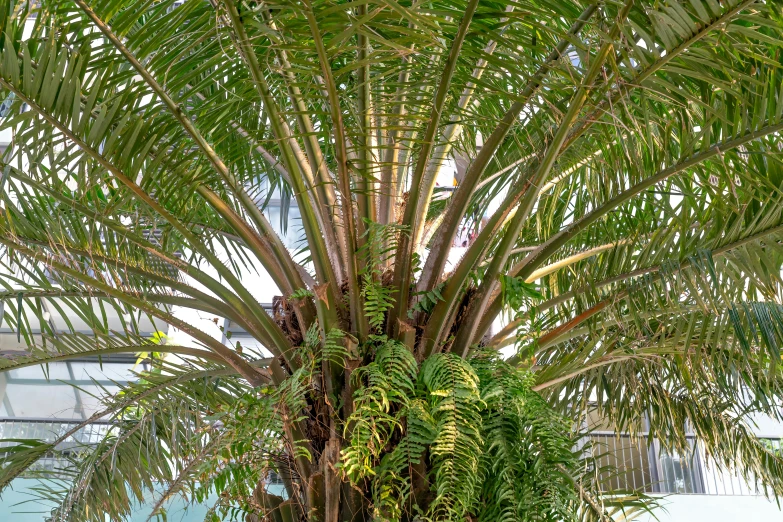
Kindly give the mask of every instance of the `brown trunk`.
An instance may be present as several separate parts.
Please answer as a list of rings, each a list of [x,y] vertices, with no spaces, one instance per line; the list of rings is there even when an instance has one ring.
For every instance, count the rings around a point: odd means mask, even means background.
[[[428,472],[429,471],[426,464],[427,452],[420,459],[419,463],[412,466],[411,473],[411,492],[412,502],[425,512],[432,500]]]
[[[361,492],[356,489],[347,481],[341,482],[342,503],[340,517],[340,522],[366,522],[370,520],[367,507],[364,496]]]
[[[312,474],[307,487],[307,497],[309,498],[306,521],[312,519],[322,521],[324,520],[325,507],[324,478],[322,471],[320,470]]]
[[[324,478],[324,495],[325,499],[324,506],[324,522],[339,522],[339,518],[341,502],[341,481],[337,467],[339,463],[341,446],[339,440],[336,436],[328,441],[321,457],[321,468]]]

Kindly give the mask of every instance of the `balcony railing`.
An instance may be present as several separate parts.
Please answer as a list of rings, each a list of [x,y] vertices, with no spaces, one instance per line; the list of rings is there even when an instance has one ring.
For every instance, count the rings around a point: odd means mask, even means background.
[[[627,435],[619,435],[612,433],[593,433],[590,437],[592,453],[597,457],[599,467],[614,470],[605,472],[598,478],[606,490],[629,490],[642,491],[649,494],[691,494],[757,496],[765,494],[763,489],[737,475],[733,470],[721,468],[711,461],[695,438],[689,439],[689,449],[684,455],[668,453],[656,440],[651,444],[644,438],[632,438]],[[783,441],[779,439],[761,439],[774,451],[783,451]]]

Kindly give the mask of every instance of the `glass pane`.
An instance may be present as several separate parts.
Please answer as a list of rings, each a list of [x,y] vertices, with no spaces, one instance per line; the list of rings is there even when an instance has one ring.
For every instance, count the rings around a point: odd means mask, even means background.
[[[133,367],[133,363],[105,363],[101,364],[97,362],[70,362],[75,380],[86,380],[95,379],[99,381],[110,381],[108,380],[121,381],[134,380],[135,378],[129,370]]]
[[[660,481],[660,492],[665,493],[698,493],[702,491],[701,479],[698,469],[698,460],[694,443],[691,441],[691,450],[685,455],[681,455],[661,449],[659,459],[658,458],[661,472]]]
[[[76,409],[77,404],[73,386],[57,384],[52,383],[36,385],[8,384],[6,390],[6,394],[16,417],[45,418],[60,418],[64,419],[81,418],[80,414]]]
[[[49,379],[54,380],[61,379],[66,380],[70,378],[67,368],[64,364],[53,363],[48,365],[48,367],[38,366],[29,367],[12,370],[8,372],[9,376],[13,379],[37,379],[45,381],[47,374]]]
[[[84,414],[88,417],[105,408],[102,402],[102,398],[106,397],[107,394],[113,394],[118,392],[119,388],[111,386],[106,386],[105,389],[95,385],[88,385],[84,386],[80,386],[78,392],[81,401]]]
[[[305,235],[301,225],[301,215],[299,209],[293,206],[288,209],[288,214],[285,223],[281,223],[281,210],[279,205],[270,205],[264,210],[273,228],[280,236],[287,248],[294,250],[301,246],[301,241],[304,239]]]

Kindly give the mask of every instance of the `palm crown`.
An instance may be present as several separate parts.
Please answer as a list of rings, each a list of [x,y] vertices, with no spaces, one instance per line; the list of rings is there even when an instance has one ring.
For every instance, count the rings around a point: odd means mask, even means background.
[[[0,239],[6,254],[6,318],[31,345],[29,355],[0,362],[5,370],[85,355],[148,351],[150,342],[133,333],[139,312],[188,333],[198,346],[156,346],[183,358],[156,361],[155,370],[108,400],[104,412],[117,426],[100,444],[78,453],[54,519],[99,520],[120,518],[157,483],[167,484],[154,513],[175,493],[200,501],[212,490],[222,492],[220,509],[273,520],[449,519],[512,520],[610,517],[617,505],[631,511],[646,499],[600,491],[597,468],[573,450],[585,410],[594,409],[618,430],[636,432],[646,417],[650,434],[677,448],[686,446],[686,427],[695,431],[718,461],[758,478],[776,494],[783,493],[783,461],[753,438],[740,416],[749,410],[779,416],[783,311],[780,306],[783,74],[780,3],[754,0],[637,2],[407,1],[71,0],[30,4],[9,0],[0,8],[0,85],[15,100],[2,124],[13,131],[13,146],[5,153]],[[220,342],[174,313],[181,306],[225,317],[263,344],[271,359]],[[272,193],[297,204],[306,241],[297,253],[289,252],[263,210]],[[51,331],[36,305],[45,299],[93,323],[96,336]],[[5,485],[58,445],[26,441],[6,453],[0,483]],[[270,316],[242,275],[267,271],[283,296]],[[453,267],[448,260],[456,237],[464,228],[475,232]],[[436,183],[455,157],[463,165],[454,188]],[[282,475],[287,493],[277,497],[263,487],[270,469]],[[109,332],[104,311],[113,308],[123,315],[124,332]],[[507,326],[490,334],[491,323],[505,311]],[[504,360],[495,353],[513,344],[514,356]]]

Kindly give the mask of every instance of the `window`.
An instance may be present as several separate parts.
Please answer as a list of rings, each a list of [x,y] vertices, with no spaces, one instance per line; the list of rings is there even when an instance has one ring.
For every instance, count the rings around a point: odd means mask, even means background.
[[[5,117],[9,115],[15,98],[15,93],[10,93],[0,104],[0,117]]]

